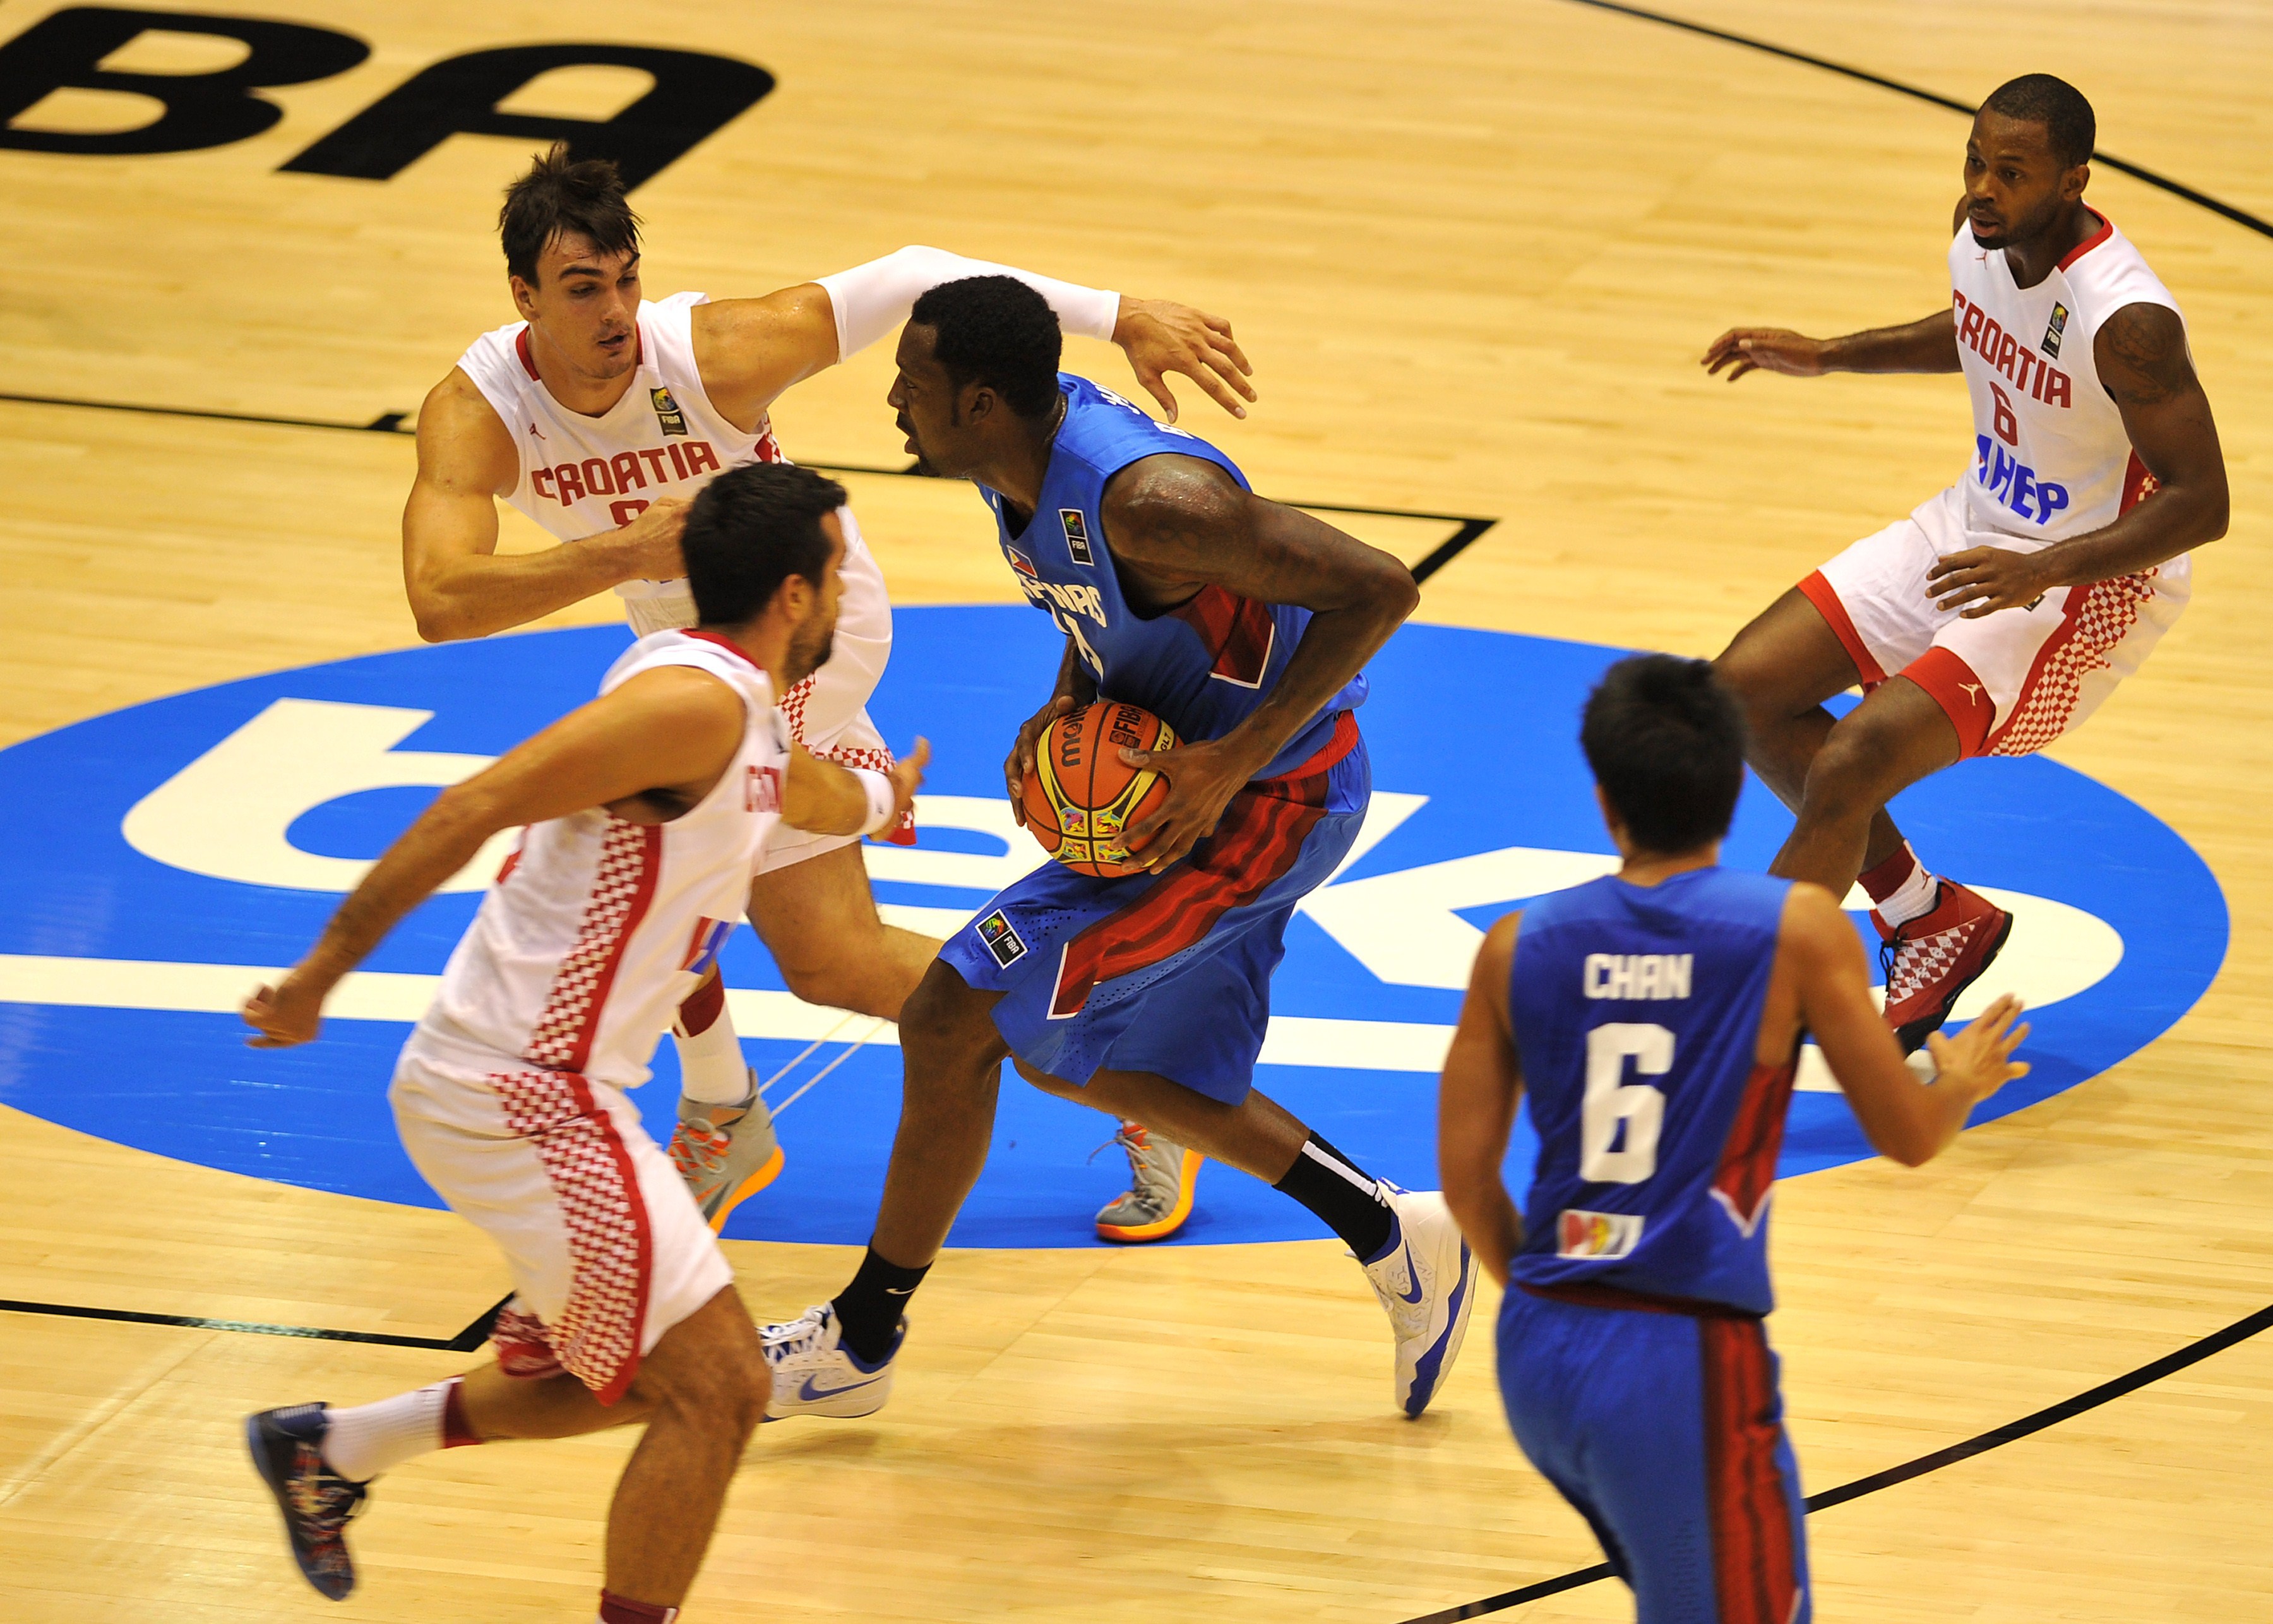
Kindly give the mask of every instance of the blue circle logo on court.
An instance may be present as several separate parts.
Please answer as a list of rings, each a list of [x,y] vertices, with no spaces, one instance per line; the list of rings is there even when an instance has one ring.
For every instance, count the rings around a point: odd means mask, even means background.
[[[386,1200],[435,1204],[397,1145],[385,1098],[393,1058],[497,863],[487,854],[416,912],[335,997],[322,1042],[289,1052],[248,1050],[233,1010],[260,977],[296,959],[366,865],[436,792],[589,697],[628,633],[602,627],[419,649],[233,682],[102,716],[0,752],[0,796],[10,826],[0,872],[0,1102],[101,1137],[219,1169]],[[1352,861],[1298,913],[1289,932],[1257,1083],[1372,1169],[1414,1188],[1434,1184],[1435,1079],[1481,929],[1519,900],[1614,868],[1574,736],[1586,688],[1620,650],[1487,632],[1408,626],[1374,664],[1364,725],[1377,793]],[[2172,829],[2113,791],[2049,759],[1969,762],[1905,794],[1895,808],[1924,858],[2015,913],[2014,938],[1970,1003],[2009,988],[2032,1004],[2031,1074],[1977,1114],[1982,1121],[2035,1102],[2109,1068],[2169,1027],[2209,986],[2228,941],[2224,901],[2207,867]],[[1043,855],[1010,821],[1000,767],[1011,732],[1046,694],[1062,645],[1046,619],[1020,606],[901,609],[891,667],[871,711],[896,744],[926,733],[936,750],[917,848],[866,847],[879,901],[893,921],[942,936]],[[746,929],[724,956],[736,1025],[778,1111],[789,1162],[779,1182],[737,1212],[729,1236],[857,1244],[867,1237],[898,1110],[901,1065],[891,1027],[799,1004]],[[1126,1183],[1109,1118],[1024,1087],[1007,1085],[988,1167],[950,1239],[982,1247],[1091,1244],[1091,1215]],[[1185,1242],[1252,1242],[1324,1234],[1308,1214],[1243,1174],[1208,1168]],[[1804,1066],[1782,1164],[1789,1176],[1871,1154],[1819,1063]],[[1733,866],[1764,867],[1790,821],[1757,782],[1748,786],[1725,857]],[[667,1139],[677,1089],[668,1041],[641,1097],[651,1129]]]

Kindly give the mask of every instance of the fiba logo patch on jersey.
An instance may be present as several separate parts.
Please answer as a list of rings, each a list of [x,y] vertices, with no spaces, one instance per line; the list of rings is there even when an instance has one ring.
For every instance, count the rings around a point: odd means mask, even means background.
[[[2055,302],[2040,348],[2049,356],[2057,359],[2059,354],[2062,337],[2069,312],[2065,304]]]
[[[1579,1209],[1564,1209],[1559,1214],[1557,1256],[1567,1258],[1587,1259],[1619,1259],[1630,1255],[1642,1235],[1645,1221],[1641,1214],[1594,1212]]]
[[[1074,563],[1094,568],[1094,558],[1090,539],[1086,534],[1083,513],[1078,508],[1061,508],[1060,512],[1069,556]]]
[[[667,387],[657,387],[650,390],[651,401],[657,417],[662,434],[685,436],[689,432],[685,417],[678,406]]]
[[[998,909],[979,921],[977,928],[979,936],[998,964],[1006,969],[1026,953],[1027,946],[1002,912]]]

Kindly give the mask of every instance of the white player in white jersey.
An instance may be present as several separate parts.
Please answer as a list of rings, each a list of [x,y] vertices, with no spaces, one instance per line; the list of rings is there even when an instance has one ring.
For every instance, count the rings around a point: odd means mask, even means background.
[[[1952,306],[1910,325],[1819,341],[1785,329],[1736,328],[1714,341],[1703,360],[1712,372],[1963,372],[1972,398],[1976,434],[1961,481],[1827,563],[1741,631],[1717,664],[1748,710],[1751,764],[1798,817],[1771,871],[1845,893],[1859,878],[1883,938],[1887,1019],[1909,1051],[1919,1047],[2005,944],[2012,915],[1922,865],[1885,810],[1892,795],[1962,757],[2033,753],[2083,721],[2141,662],[2184,607],[2191,590],[2188,549],[2221,537],[2229,520],[2225,469],[2209,405],[2193,368],[2177,304],[2126,237],[2083,200],[2097,129],[2089,102],[2064,80],[2036,73],[2007,83],[1986,100],[1973,123],[1950,257]],[[1822,702],[1860,682],[1863,703],[1835,721]]]
[[[725,1259],[687,1187],[628,1101],[679,1004],[710,968],[768,845],[784,829],[851,837],[889,826],[911,806],[926,748],[885,771],[846,770],[795,748],[778,697],[826,660],[844,592],[843,489],[809,470],[754,466],[719,479],[694,502],[682,539],[699,628],[658,631],[635,643],[603,679],[600,696],[439,797],[373,867],[297,968],[244,1009],[263,1048],[314,1039],[326,996],[407,914],[499,831],[525,824],[525,837],[490,887],[399,1061],[390,1097],[404,1145],[430,1185],[499,1245],[516,1291],[492,1333],[496,1358],[461,1377],[353,1409],[301,1404],[248,1417],[246,1438],[304,1576],[336,1600],[356,1582],[342,1532],[378,1473],[430,1449],[499,1440],[565,1437],[642,1419],[649,1423],[610,1510],[603,1620],[664,1620],[685,1598],[745,1444],[767,1408],[769,1370]]]
[[[1243,416],[1247,365],[1226,323],[1177,304],[1136,300],[919,247],[757,299],[642,298],[637,223],[612,165],[552,150],[509,188],[499,223],[519,321],[481,336],[424,402],[418,421],[419,470],[404,515],[405,584],[422,635],[432,641],[482,635],[522,624],[609,588],[623,597],[635,632],[689,625],[693,613],[678,554],[683,504],[724,469],[783,459],[767,411],[780,393],[899,327],[919,295],[940,282],[1004,270],[1043,291],[1068,330],[1120,343],[1141,382],[1174,415],[1164,373],[1191,376],[1227,410]],[[792,992],[809,1002],[893,1019],[938,950],[936,940],[883,924],[872,898],[856,838],[795,833],[775,842],[749,889],[746,911]],[[690,996],[676,1029],[685,1089],[671,1151],[714,1226],[776,1175],[784,1161],[713,974]],[[883,579],[848,509],[838,516],[847,541],[844,613],[835,655],[781,699],[794,741],[817,755],[851,766],[888,768],[891,758],[864,709],[889,659],[892,628]],[[498,554],[499,497],[570,545],[525,554]],[[1189,1173],[1181,1148],[1124,1132],[1141,1196],[1151,1161]]]

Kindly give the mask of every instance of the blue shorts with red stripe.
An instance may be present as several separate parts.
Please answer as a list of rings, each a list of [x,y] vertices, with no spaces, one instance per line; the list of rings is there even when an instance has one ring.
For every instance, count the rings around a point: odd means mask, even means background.
[[[1578,1304],[1514,1288],[1504,1298],[1497,1340],[1499,1381],[1511,1425],[1525,1455],[1591,1525],[1615,1570],[1635,1591],[1638,1624],[1808,1624],[1812,1613],[1807,1575],[1804,1515],[1795,1457],[1783,1426],[1777,1362],[1759,1320]]]
[[[972,922],[943,944],[940,954],[972,988],[1003,993],[993,1018],[1013,1052],[1030,1067],[1080,1086],[1099,1069],[1152,1072],[1212,1098],[1235,1104],[1248,1094],[1269,1018],[1269,978],[1284,953],[1283,934],[1296,904],[1332,874],[1354,843],[1370,794],[1370,765],[1354,717],[1343,711],[1325,748],[1286,775],[1246,785],[1231,801],[1213,834],[1161,875],[1100,880],[1050,862],[998,894]]]

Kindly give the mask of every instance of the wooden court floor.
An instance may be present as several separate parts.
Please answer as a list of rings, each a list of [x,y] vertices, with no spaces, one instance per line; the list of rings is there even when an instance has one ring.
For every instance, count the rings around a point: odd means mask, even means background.
[[[0,744],[186,688],[413,643],[395,560],[408,438],[94,409],[93,402],[357,423],[411,410],[473,334],[509,318],[489,222],[525,140],[459,137],[384,184],[275,171],[281,162],[429,62],[473,49],[564,39],[671,45],[761,62],[778,88],[641,189],[650,290],[763,291],[919,241],[1210,307],[1235,320],[1264,395],[1243,425],[1192,415],[1273,494],[1499,520],[1426,590],[1423,620],[1705,654],[1813,563],[1947,484],[1968,445],[1963,392],[1949,379],[1707,381],[1694,356],[1740,320],[1844,331],[1934,309],[1965,127],[1957,114],[1815,66],[1573,0],[1246,4],[632,4],[233,0],[229,12],[319,24],[371,41],[364,66],[271,95],[285,117],[241,143],[167,156],[93,158],[0,150],[11,278],[0,303],[0,393],[79,403],[0,402]],[[1586,1568],[1595,1548],[1509,1441],[1491,1381],[1488,1301],[1448,1394],[1418,1425],[1388,1413],[1380,1320],[1333,1244],[951,1254],[926,1289],[923,1350],[876,1421],[772,1427],[752,1446],[689,1619],[1337,1620],[1394,1624]],[[2108,1074],[1967,1137],[1923,1172],[1872,1162],[1795,1179],[1777,1197],[1778,1342],[1807,1488],[1829,1489],[1930,1455],[2134,1372],[2273,1302],[2272,847],[2262,810],[2273,793],[2271,237],[2104,168],[2092,186],[2184,303],[2233,478],[2232,533],[2198,556],[2195,603],[2142,673],[2053,756],[2142,802],[2202,853],[2227,896],[2232,941],[2215,986],[2173,1030]],[[449,1352],[0,1312],[0,1619],[562,1620],[589,1616],[603,1507],[627,1440],[450,1452],[398,1470],[355,1536],[364,1589],[334,1608],[295,1577],[235,1440],[240,1413],[307,1395],[359,1402],[470,1363]],[[1883,1620],[2273,1620],[2273,1336],[2258,1337],[2024,1438],[1813,1516],[1819,1618]],[[503,1289],[493,1255],[451,1215],[288,1188],[147,1155],[0,1108],[0,1298],[448,1339]],[[2273,12],[2263,4],[1661,0],[1688,19],[1970,102],[2014,72],[2057,71],[2095,99],[2104,148],[2262,219],[2273,217],[2266,147]],[[1010,601],[967,492],[877,477],[852,492],[899,602]],[[793,393],[775,422],[799,460],[894,465],[882,350]],[[835,1287],[843,1249],[731,1243],[746,1295],[787,1310]],[[518,110],[605,118],[641,86],[626,70],[567,70],[519,94]],[[1622,1588],[1597,1583],[1501,1610],[1532,1622],[1631,1616]],[[229,48],[174,34],[128,47],[136,71],[207,72]],[[19,125],[116,129],[136,117],[89,93],[58,93]],[[1121,382],[1117,357],[1076,345],[1068,365]],[[7,0],[0,39],[59,8]],[[1378,538],[1416,557],[1437,538],[1392,524]]]

